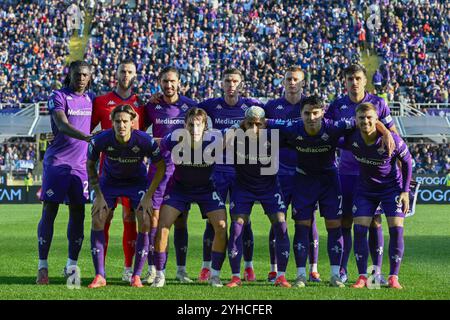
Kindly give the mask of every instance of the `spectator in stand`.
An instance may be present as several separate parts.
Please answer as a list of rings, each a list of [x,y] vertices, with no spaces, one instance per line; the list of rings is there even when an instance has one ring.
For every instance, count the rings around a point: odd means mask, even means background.
[[[4,1],[0,2],[0,50],[0,102],[14,106],[21,102],[26,103],[33,102],[37,99],[45,100],[51,91],[52,82],[63,74],[66,56],[69,52],[69,35],[66,27],[64,10],[67,6],[64,1],[52,0],[50,1],[17,1],[14,5]]]
[[[434,144],[414,143],[410,144],[409,148],[415,164],[413,168],[413,173],[424,174],[434,174],[445,175],[450,168],[450,144]]]

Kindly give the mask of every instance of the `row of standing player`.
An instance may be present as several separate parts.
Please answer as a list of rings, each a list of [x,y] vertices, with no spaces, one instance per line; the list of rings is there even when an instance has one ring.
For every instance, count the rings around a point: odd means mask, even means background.
[[[147,116],[153,126],[153,133],[156,138],[160,138],[175,127],[180,126],[183,113],[196,103],[178,94],[179,78],[175,69],[168,69],[160,75],[160,82],[163,93],[162,100],[158,103],[149,104],[145,110],[153,109]],[[242,75],[235,69],[229,73],[225,73],[223,83],[225,98],[212,99],[201,104],[211,118],[214,127],[227,126],[242,119],[246,108],[260,103],[254,100],[239,98],[239,90],[242,83]],[[379,113],[382,119],[389,119],[389,112],[382,99],[365,93],[365,70],[357,66],[353,66],[353,72],[347,73],[346,80],[349,95],[331,105],[328,112],[336,119],[347,117],[338,113],[347,113],[349,118],[354,116],[354,110],[357,102],[372,101],[379,106]],[[284,81],[285,97],[269,102],[266,106],[266,111],[271,118],[270,112],[275,113],[274,118],[298,119],[301,98],[301,88],[303,80],[303,74],[300,69],[292,68],[287,72]],[[116,99],[106,101],[104,96],[104,113],[109,115],[109,111],[116,103],[133,103],[143,116],[139,122],[146,128],[143,120],[146,116],[138,106],[136,97],[131,93],[132,80],[136,71],[133,63],[121,63],[118,72],[118,84],[116,92],[110,93],[108,99],[112,96]],[[46,258],[51,238],[47,235],[51,232],[45,228],[45,221],[52,220],[56,215],[54,201],[55,197],[53,188],[45,188],[43,195],[44,204],[43,217],[39,225],[40,255],[39,274],[45,273],[47,269]],[[190,282],[185,271],[185,249],[187,245],[187,233],[185,221],[180,221],[181,228],[175,228],[175,240],[178,269],[177,276],[181,281]],[[81,233],[71,230],[75,220],[85,214],[78,214],[73,205],[69,205],[70,212],[71,212],[68,231],[69,235],[69,257],[67,266],[76,263],[78,253],[72,240],[79,244],[83,238],[75,236]],[[222,198],[226,198],[226,194],[229,190],[234,173],[230,167],[216,168],[214,177]],[[85,130],[84,134],[72,131],[67,121],[61,121],[61,116],[59,112],[52,112],[52,126],[76,138],[89,139],[89,131]],[[281,184],[284,189],[292,188],[293,183],[283,183],[283,180],[292,179],[296,164],[288,163],[293,157],[281,157],[281,170],[280,175]],[[212,243],[212,229],[208,223],[205,234],[204,263],[200,277],[203,281],[209,278],[209,262],[208,244]],[[83,81],[82,77],[87,75],[80,72],[71,72],[68,79],[73,78],[72,87],[85,97],[84,92],[81,88]],[[345,254],[349,252],[348,238],[345,231],[349,229],[343,222],[344,230],[344,258],[341,267],[344,277],[346,273],[346,263]],[[244,259],[247,261],[245,277],[248,281],[254,279],[254,274],[250,259]],[[271,258],[271,277],[276,267],[275,259]],[[57,111],[52,99],[49,103],[50,110]],[[158,209],[158,199],[153,198],[154,208]],[[101,108],[94,108],[93,120],[95,124],[96,112]],[[283,190],[287,200],[292,192]],[[158,215],[154,214],[153,226],[156,225]],[[156,231],[156,228],[152,228],[150,242]],[[166,183],[171,172],[169,169],[165,177]],[[252,236],[245,243],[252,244]],[[271,257],[276,257],[271,246]],[[159,201],[162,200],[163,190],[161,190]],[[103,116],[102,125],[108,121]],[[344,204],[350,202],[345,200],[345,187],[344,190]],[[53,160],[49,152],[49,164]],[[69,95],[67,102],[75,97]],[[377,233],[381,233],[381,228],[376,228]],[[283,168],[286,163],[286,169],[283,175]],[[150,268],[151,274],[155,276],[152,268]],[[54,188],[61,192],[65,189]],[[351,166],[355,175],[355,166]],[[344,214],[350,212],[344,208]],[[249,222],[246,227],[251,230]],[[89,81],[85,79],[85,87]],[[73,172],[80,168],[72,168]],[[349,241],[351,249],[351,235]],[[124,241],[124,243],[130,243],[131,241]],[[65,84],[70,85],[70,80]],[[124,95],[130,97],[124,99]],[[389,126],[389,120],[385,123]],[[83,152],[77,152],[78,156]],[[149,171],[154,173],[155,169]],[[67,116],[71,116],[70,111]],[[159,213],[155,209],[154,213]],[[80,80],[75,78],[79,76]],[[281,152],[289,152],[285,150]],[[271,237],[273,233],[271,229]]]

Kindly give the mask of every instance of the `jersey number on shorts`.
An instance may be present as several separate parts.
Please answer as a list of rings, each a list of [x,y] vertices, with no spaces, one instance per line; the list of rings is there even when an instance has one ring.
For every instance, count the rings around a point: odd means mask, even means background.
[[[281,194],[277,193],[273,196],[278,199],[278,204],[280,209],[285,209],[285,206],[283,201],[282,198]]]
[[[217,193],[218,192],[213,192],[212,195],[213,200],[217,200],[219,203],[219,205],[224,205],[224,203],[223,203],[221,198],[220,197]]]

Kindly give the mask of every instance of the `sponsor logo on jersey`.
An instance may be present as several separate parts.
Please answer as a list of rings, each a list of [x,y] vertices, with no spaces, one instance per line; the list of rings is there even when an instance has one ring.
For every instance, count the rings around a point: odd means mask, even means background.
[[[117,103],[115,101],[111,100],[107,103],[107,106],[115,105]]]
[[[340,108],[341,110],[348,109],[348,106],[346,105],[342,105]]]
[[[131,149],[134,153],[138,153],[140,150],[141,149],[137,146],[135,146]]]
[[[71,116],[91,116],[92,112],[92,110],[88,109],[84,110],[80,109],[78,110],[74,110],[70,108],[68,110],[68,115]]]
[[[351,145],[354,146],[352,147],[359,148],[359,146],[357,142],[355,142]]]
[[[283,105],[279,105],[275,108],[278,110],[284,110],[284,106]]]
[[[298,141],[302,141],[305,139],[301,136],[297,136],[296,140]]]
[[[171,125],[184,125],[184,119],[179,119],[181,118],[175,119],[177,118],[173,119],[165,118],[166,119],[156,118],[155,122],[156,124]]]
[[[68,100],[72,100],[74,99],[70,96],[66,96],[66,99]]]
[[[162,109],[161,105],[158,104],[155,108],[157,110],[161,110]]]
[[[219,109],[223,109],[223,108],[220,104],[216,106],[216,109],[221,110]]]
[[[115,151],[115,150],[112,146],[108,146],[107,149],[107,151]]]

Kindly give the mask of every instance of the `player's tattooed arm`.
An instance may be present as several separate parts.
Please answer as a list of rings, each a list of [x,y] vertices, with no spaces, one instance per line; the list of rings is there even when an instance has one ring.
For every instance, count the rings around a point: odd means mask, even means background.
[[[107,214],[108,208],[102,192],[99,185],[97,169],[96,168],[96,162],[88,159],[87,162],[87,169],[90,189],[95,191],[95,197],[91,213],[93,216],[99,213],[103,214],[103,213]]]
[[[394,151],[396,147],[395,142],[391,134],[391,132],[382,122],[378,120],[376,124],[377,131],[382,134],[382,141],[384,146],[385,146],[389,156],[391,156]]]
[[[58,128],[58,130],[66,135],[76,139],[81,140],[88,142],[92,139],[92,135],[89,135],[82,132],[76,129],[75,127],[70,124],[64,111],[58,110],[56,110],[56,111],[52,113],[52,118]]]
[[[141,200],[141,201],[138,207],[138,210],[142,210],[143,212],[148,214],[151,216],[153,213],[153,203],[152,199],[153,195],[164,176],[165,175],[166,167],[164,160],[162,160],[162,159],[155,163],[156,168],[156,172],[149,187],[147,191]]]

